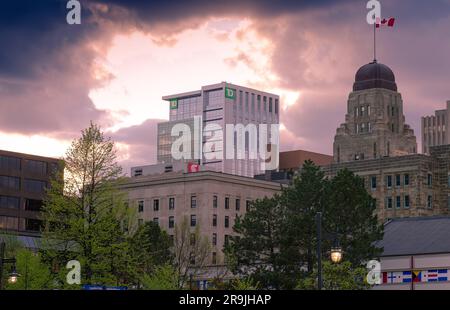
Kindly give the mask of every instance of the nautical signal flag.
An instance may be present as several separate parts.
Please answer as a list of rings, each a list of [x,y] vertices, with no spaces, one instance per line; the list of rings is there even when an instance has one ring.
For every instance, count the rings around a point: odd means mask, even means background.
[[[376,28],[380,28],[382,26],[394,27],[395,22],[395,18],[392,18],[392,17],[388,19],[382,19],[378,18],[376,21]]]

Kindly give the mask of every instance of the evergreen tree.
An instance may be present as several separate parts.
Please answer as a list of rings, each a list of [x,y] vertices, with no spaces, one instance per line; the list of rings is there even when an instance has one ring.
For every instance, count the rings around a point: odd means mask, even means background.
[[[268,198],[258,199],[252,202],[245,216],[236,218],[234,230],[239,235],[231,238],[230,243],[225,246],[225,251],[228,258],[228,262],[233,271],[238,274],[251,277],[254,281],[259,282],[262,287],[284,288],[292,266],[285,265],[287,259],[283,256],[285,253],[279,250],[285,248],[283,237],[283,226],[286,221],[284,216],[285,212],[284,207],[280,206],[277,196],[273,198]],[[295,285],[295,280],[291,279],[292,285]]]
[[[364,185],[364,180],[347,169],[344,169],[339,171],[335,177],[329,182],[326,194],[326,208],[324,209],[323,224],[325,233],[330,238],[324,238],[324,243],[323,248],[325,252],[333,246],[334,238],[338,240],[340,246],[343,250],[344,256],[344,260],[351,262],[356,267],[371,259],[378,257],[382,250],[374,246],[374,242],[383,238],[383,226],[379,224],[376,214],[376,206],[375,201],[367,191]]]
[[[167,232],[160,229],[159,225],[151,221],[140,226],[130,240],[130,244],[131,254],[137,265],[137,272],[140,274],[150,274],[154,271],[156,267],[171,263],[172,258],[171,247],[171,242]]]

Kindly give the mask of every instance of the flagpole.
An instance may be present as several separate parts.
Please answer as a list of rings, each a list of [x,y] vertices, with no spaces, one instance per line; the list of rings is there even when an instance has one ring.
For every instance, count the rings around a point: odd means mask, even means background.
[[[374,28],[373,32],[374,30],[373,36],[374,40],[373,44],[374,42],[374,62],[376,62],[376,21],[374,24]]]

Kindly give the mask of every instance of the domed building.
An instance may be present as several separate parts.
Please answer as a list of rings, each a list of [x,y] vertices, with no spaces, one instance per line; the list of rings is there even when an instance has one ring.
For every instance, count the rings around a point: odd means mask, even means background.
[[[412,129],[405,122],[403,111],[403,103],[401,95],[398,91],[394,73],[389,67],[375,61],[360,67],[356,73],[352,91],[349,96],[347,104],[347,113],[345,117],[345,121],[337,130],[334,142],[334,162],[339,163],[367,159],[373,159],[388,156],[396,156],[417,153],[417,147],[416,138]]]
[[[356,73],[352,91],[349,95],[345,122],[337,129],[334,141],[333,163],[322,167],[326,177],[333,177],[342,169],[346,168],[363,178],[367,190],[375,200],[377,217],[381,223],[391,219],[405,217],[418,217],[450,214],[450,158],[450,145],[436,146],[430,147],[430,155],[418,154],[415,133],[405,122],[402,97],[398,90],[394,73],[389,67],[374,61],[359,68]]]

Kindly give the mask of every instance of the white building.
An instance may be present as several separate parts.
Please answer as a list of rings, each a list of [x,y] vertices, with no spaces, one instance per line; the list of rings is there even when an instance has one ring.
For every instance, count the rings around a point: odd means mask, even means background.
[[[410,218],[396,219],[389,222],[385,225],[383,240],[377,245],[384,248],[383,253],[380,258],[382,277],[382,284],[374,287],[374,289],[391,290],[421,290],[450,289],[450,217],[424,217],[420,218]]]
[[[422,140],[422,152],[428,154],[430,153],[430,146],[436,146],[450,144],[450,138],[447,133],[448,122],[450,115],[450,101],[447,101],[446,109],[439,110],[435,111],[435,116],[425,116],[421,118]]]
[[[234,133],[234,144],[235,150],[239,139],[243,139],[245,146],[245,159],[228,159],[225,155],[227,151],[225,140],[227,124],[241,124],[245,126],[252,123],[258,129],[259,124],[279,124],[279,96],[269,93],[228,83],[224,82],[217,84],[204,86],[199,90],[166,96],[162,99],[170,102],[170,121],[158,124],[158,147],[157,158],[158,164],[165,164],[177,161],[171,154],[172,143],[179,137],[172,137],[171,132],[174,125],[184,123],[191,129],[200,128],[200,132],[195,132],[191,138],[191,159],[202,165],[202,170],[209,170],[250,177],[263,172],[265,160],[258,156],[252,159],[249,150],[251,137],[249,132],[243,132],[245,136]],[[278,132],[272,137],[269,130],[267,145],[277,145],[272,149],[268,149],[278,162]],[[216,138],[216,149],[209,150],[204,144]],[[212,124],[217,124],[222,130],[220,135],[217,130],[208,129]],[[211,155],[222,155],[212,159],[204,156]],[[258,149],[259,150],[259,139],[255,137]],[[257,135],[261,134],[258,130]]]

